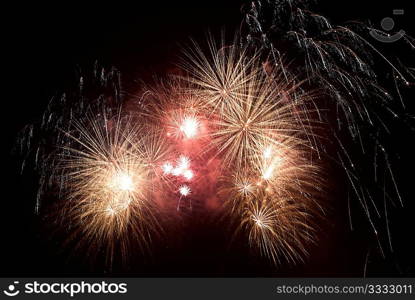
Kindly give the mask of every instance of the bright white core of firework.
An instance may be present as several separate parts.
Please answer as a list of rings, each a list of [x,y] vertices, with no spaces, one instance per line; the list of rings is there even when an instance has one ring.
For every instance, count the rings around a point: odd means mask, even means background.
[[[172,173],[174,168],[172,164],[168,162],[164,163],[162,167],[164,174],[166,174],[167,175]]]
[[[271,158],[272,154],[273,150],[272,152],[272,148],[270,145],[268,148],[267,146],[264,150],[263,155],[265,159],[267,159]]]
[[[184,170],[188,169],[190,166],[190,159],[187,157],[183,155],[179,157],[178,164],[177,169]]]
[[[192,138],[196,136],[198,129],[199,125],[198,120],[192,117],[186,117],[180,127],[180,129],[184,134],[187,138]]]
[[[255,223],[258,227],[263,227],[264,225],[264,224],[260,217],[258,216],[254,216],[253,219]]]
[[[273,167],[272,165],[267,168],[266,169],[263,173],[262,178],[266,180],[272,179],[271,178],[273,174],[274,168],[274,165]]]
[[[190,170],[185,170],[183,173],[183,177],[188,180],[191,180],[192,179],[194,175],[192,171]]]
[[[112,186],[116,188],[117,189],[124,191],[129,191],[133,190],[134,187],[132,177],[126,173],[124,172],[119,172],[114,175],[112,179]]]
[[[190,159],[184,155],[180,156],[177,162],[177,166],[176,167],[172,164],[169,162],[163,163],[162,168],[164,175],[182,176],[182,177],[188,181],[189,181],[194,177],[194,173],[190,168]]]
[[[179,189],[179,191],[181,195],[186,197],[187,196],[189,195],[191,191],[189,187],[186,185],[182,185]]]

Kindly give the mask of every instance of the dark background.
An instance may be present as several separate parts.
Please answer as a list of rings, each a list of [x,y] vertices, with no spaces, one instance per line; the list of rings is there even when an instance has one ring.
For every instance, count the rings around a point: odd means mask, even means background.
[[[127,267],[116,267],[110,270],[99,265],[94,267],[83,261],[81,253],[71,253],[64,249],[60,240],[44,229],[42,218],[34,214],[36,177],[32,174],[19,176],[19,158],[11,152],[18,133],[24,125],[38,119],[50,98],[59,94],[77,81],[77,70],[91,68],[96,60],[106,67],[115,66],[121,71],[124,89],[133,93],[138,78],[148,80],[154,74],[162,74],[172,68],[180,53],[180,47],[189,42],[189,36],[202,41],[208,31],[218,35],[222,29],[232,32],[240,28],[242,20],[241,9],[242,1],[209,1],[152,1],[147,5],[135,0],[134,5],[118,2],[87,4],[70,1],[51,4],[17,4],[11,8],[4,9],[2,48],[7,51],[2,57],[3,73],[7,79],[3,83],[2,111],[4,151],[2,173],[3,194],[0,200],[1,229],[0,276],[71,276],[84,275],[184,276],[363,276],[368,250],[371,248],[366,272],[368,276],[407,276],[415,274],[414,251],[412,240],[414,236],[413,170],[414,166],[412,136],[406,128],[400,129],[391,142],[396,143],[395,149],[401,153],[401,158],[395,165],[398,180],[406,208],[390,208],[391,233],[394,252],[389,251],[385,260],[377,254],[364,217],[356,204],[353,209],[354,230],[350,232],[344,194],[333,195],[333,208],[328,217],[328,225],[323,226],[319,242],[311,250],[311,255],[304,265],[284,267],[277,269],[268,266],[267,261],[252,256],[241,241],[229,248],[226,232],[217,224],[211,221],[208,226],[196,218],[192,219],[181,248],[160,246],[151,257],[138,257]],[[408,5],[408,1],[369,1],[348,1],[320,1],[319,10],[336,23],[354,19],[371,20],[380,27],[380,19],[392,15],[392,9],[405,8],[405,16],[394,17],[397,29],[401,28],[414,35],[413,18],[415,14]],[[414,104],[408,103],[408,111],[414,113]],[[408,55],[407,64],[414,66]]]

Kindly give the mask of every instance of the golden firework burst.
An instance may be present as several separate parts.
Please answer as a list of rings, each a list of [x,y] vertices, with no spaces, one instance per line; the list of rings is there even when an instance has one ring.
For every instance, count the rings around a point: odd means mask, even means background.
[[[116,242],[122,244],[121,250],[126,250],[129,243],[134,239],[143,249],[147,247],[149,242],[149,233],[158,232],[160,228],[155,217],[156,207],[150,197],[150,183],[152,170],[149,166],[152,158],[163,153],[154,141],[142,147],[137,146],[137,141],[144,141],[139,137],[140,129],[132,125],[130,119],[123,120],[119,115],[113,118],[106,116],[100,118],[90,115],[82,122],[75,122],[72,130],[67,132],[67,145],[62,148],[62,156],[60,167],[66,199],[64,206],[63,215],[69,218],[70,225],[81,232],[76,237],[85,245],[99,245],[105,247],[109,258],[114,255]]]

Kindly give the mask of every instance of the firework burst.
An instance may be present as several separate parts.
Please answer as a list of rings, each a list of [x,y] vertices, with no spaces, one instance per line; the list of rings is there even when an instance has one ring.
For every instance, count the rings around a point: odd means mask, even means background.
[[[313,162],[313,156],[317,157],[314,143],[318,138],[314,131],[319,123],[310,116],[316,113],[311,93],[305,94],[293,78],[288,78],[283,66],[273,70],[267,70],[259,64],[256,56],[249,56],[246,49],[235,46],[219,48],[211,41],[209,47],[210,51],[207,55],[199,50],[186,55],[189,62],[185,65],[190,74],[187,80],[204,102],[201,106],[209,116],[209,136],[215,155],[223,162],[224,170],[219,194],[230,216],[239,221],[239,228],[246,230],[251,246],[277,264],[284,260],[292,262],[301,260],[306,253],[306,245],[313,237],[312,223],[321,213],[318,202],[323,194],[321,188],[323,184],[319,176],[321,169],[317,161]],[[204,74],[201,70],[207,70]]]
[[[309,119],[312,112],[309,106],[313,104],[311,93],[303,94],[299,83],[295,83],[294,78],[288,79],[283,65],[267,74],[255,54],[249,56],[245,48],[234,46],[218,47],[212,40],[209,44],[209,56],[200,50],[200,46],[195,46],[199,51],[187,53],[186,57],[189,61],[184,65],[191,75],[187,79],[200,98],[202,103],[200,107],[205,109],[209,117],[211,129],[210,136],[212,143],[216,144],[218,152],[226,162],[234,162],[241,168],[251,163],[264,149],[264,145],[283,147],[292,143],[310,144],[303,136],[314,137],[313,130],[316,124]],[[209,74],[205,74],[200,70],[208,70]],[[288,143],[282,141],[293,140]]]
[[[255,64],[256,60],[256,55],[251,56],[247,55],[247,48],[238,48],[233,46],[227,47],[224,40],[222,40],[219,48],[214,39],[210,36],[208,44],[210,51],[206,52],[196,43],[186,51],[184,53],[185,58],[182,62],[182,68],[188,72],[191,76],[184,78],[192,83],[189,88],[193,94],[203,101],[200,103],[212,113],[219,111],[221,113],[226,109],[231,107],[240,101],[240,97],[246,94],[246,86],[255,82],[254,78],[259,71]]]
[[[310,218],[308,213],[294,201],[286,201],[288,200],[276,201],[275,199],[269,200],[266,196],[258,201],[252,202],[246,209],[243,220],[241,224],[242,228],[248,232],[248,236],[251,247],[259,249],[260,253],[269,258],[276,264],[281,264],[283,259],[287,260],[291,263],[295,263],[304,258],[307,254],[307,249],[301,246],[314,240],[315,230],[315,224],[310,223]]]
[[[82,122],[75,122],[72,130],[65,132],[67,144],[62,146],[60,162],[57,168],[62,188],[61,192],[64,196],[62,214],[65,220],[73,227],[80,231],[78,236],[79,242],[85,245],[92,245],[105,248],[109,259],[113,258],[116,250],[115,245],[121,241],[121,255],[125,256],[129,245],[134,239],[144,251],[148,246],[150,233],[157,234],[160,228],[155,215],[157,211],[151,196],[153,161],[164,154],[155,140],[146,140],[141,152],[137,151],[137,141],[141,146],[143,140],[139,138],[140,129],[131,125],[131,119],[122,120],[119,116],[112,119],[105,115],[98,119],[90,115]]]
[[[233,229],[237,232],[245,232],[251,246],[276,264],[284,260],[291,262],[302,260],[307,251],[307,244],[313,237],[312,220],[320,215],[321,181],[318,176],[322,168],[313,160],[316,155],[314,143],[318,138],[313,132],[317,124],[313,118],[313,96],[304,93],[294,78],[288,79],[283,67],[269,71],[261,65],[256,55],[249,55],[247,49],[234,46],[217,48],[211,40],[207,56],[197,45],[193,54],[187,53],[186,75],[169,79],[144,90],[132,115],[108,108],[108,104],[89,106],[86,117],[79,111],[79,120],[70,115],[61,135],[56,141],[61,150],[53,154],[49,169],[53,171],[49,181],[58,183],[63,204],[62,215],[80,233],[76,236],[82,243],[106,248],[109,257],[113,257],[118,243],[124,256],[133,238],[143,249],[148,247],[152,236],[161,230],[156,216],[162,208],[177,207],[174,211],[180,211],[181,204],[185,199],[192,211],[192,199],[201,201],[207,187],[204,179],[214,176],[219,188],[217,194],[229,218],[240,223]],[[212,161],[219,161],[212,171]]]
[[[324,17],[309,13],[303,1],[282,1],[275,1],[275,19],[267,32],[262,20],[262,1],[252,1],[246,13],[248,27],[247,42],[244,47],[239,36],[230,47],[223,40],[218,44],[210,37],[205,51],[196,43],[185,50],[181,76],[171,76],[150,86],[144,85],[138,97],[127,106],[122,106],[118,73],[94,72],[105,92],[89,99],[84,95],[85,81],[82,77],[74,105],[63,96],[58,106],[51,102],[41,122],[41,142],[35,146],[35,164],[42,173],[38,199],[47,194],[57,195],[60,216],[76,234],[72,237],[92,251],[104,248],[111,260],[119,251],[125,257],[135,241],[143,250],[149,248],[152,237],[161,232],[159,215],[163,206],[169,214],[180,214],[181,201],[187,200],[192,210],[192,199],[202,201],[214,196],[222,206],[224,218],[235,234],[242,234],[250,246],[275,264],[302,262],[307,255],[309,245],[316,241],[317,221],[323,213],[326,182],[322,179],[325,172],[321,158],[333,157],[325,150],[322,135],[329,135],[338,144],[337,162],[344,170],[375,231],[370,214],[370,205],[378,212],[370,192],[360,181],[362,177],[343,141],[352,141],[360,146],[364,155],[368,155],[363,129],[375,143],[375,181],[377,181],[377,152],[383,153],[383,161],[395,191],[400,200],[388,155],[379,137],[383,135],[378,128],[388,128],[378,113],[379,107],[396,117],[395,111],[388,104],[392,97],[378,82],[366,50],[371,44],[346,27],[333,27]],[[409,85],[410,70],[402,71],[387,61],[393,70],[395,84]],[[284,55],[274,40],[285,42],[284,47],[302,54],[290,64],[285,64]],[[327,114],[334,106],[336,113],[334,118]],[[28,134],[33,135],[34,127],[29,127]],[[339,138],[345,130],[347,138]],[[27,148],[33,148],[29,140]]]

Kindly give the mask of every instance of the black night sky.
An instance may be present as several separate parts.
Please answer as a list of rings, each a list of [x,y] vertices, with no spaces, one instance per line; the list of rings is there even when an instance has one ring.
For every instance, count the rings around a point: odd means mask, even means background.
[[[59,95],[77,83],[78,70],[91,70],[95,61],[108,68],[114,66],[120,71],[124,92],[133,94],[140,80],[151,80],[156,73],[162,75],[174,69],[182,47],[192,39],[203,40],[208,32],[218,36],[222,30],[231,34],[239,29],[243,21],[241,11],[244,1],[152,1],[149,5],[140,0],[128,3],[100,1],[94,4],[70,1],[47,4],[36,2],[4,9],[7,21],[3,28],[2,47],[8,52],[2,58],[8,83],[4,81],[2,105],[3,123],[3,159],[1,210],[0,276],[155,276],[212,276],[216,277],[239,276],[296,276],[363,277],[368,250],[371,249],[366,272],[367,276],[415,276],[415,266],[413,238],[415,208],[413,178],[415,164],[413,134],[405,127],[399,128],[390,140],[400,157],[395,166],[405,208],[390,207],[390,223],[393,251],[388,251],[385,260],[376,251],[376,243],[369,233],[369,227],[358,203],[352,205],[354,231],[350,231],[344,190],[335,188],[331,191],[331,208],[328,212],[326,224],[322,224],[318,243],[310,248],[310,256],[304,264],[274,269],[265,260],[254,256],[243,242],[238,240],[232,246],[221,224],[195,216],[188,220],[187,233],[179,242],[168,236],[165,243],[160,243],[150,256],[134,255],[128,267],[115,265],[111,270],[99,264],[92,266],[82,258],[82,254],[65,249],[59,234],[55,235],[43,218],[34,214],[36,186],[36,173],[19,174],[19,158],[13,150],[18,132],[27,124],[39,118],[51,97]],[[395,8],[405,8],[405,15],[396,17],[396,26],[415,36],[413,12],[406,1],[326,1],[317,5],[319,11],[336,23],[352,20],[371,20],[375,26]],[[414,115],[413,92],[407,99],[407,113]],[[404,63],[414,67],[413,54]],[[389,54],[390,48],[380,45],[385,53]],[[335,181],[343,180],[334,176]]]

